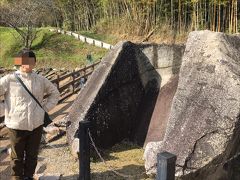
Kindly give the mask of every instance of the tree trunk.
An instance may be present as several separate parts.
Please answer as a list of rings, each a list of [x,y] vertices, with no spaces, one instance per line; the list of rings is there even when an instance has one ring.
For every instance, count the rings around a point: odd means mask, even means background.
[[[218,32],[220,32],[221,26],[221,10],[220,12],[221,8],[221,0],[219,0],[218,4],[219,2],[218,7],[218,22],[217,26],[218,28]]]
[[[238,6],[237,2],[238,4],[237,0],[235,0],[235,33],[238,33],[238,18],[237,20],[238,12],[237,14]]]
[[[181,13],[182,13],[181,10],[181,0],[178,0],[178,30],[181,35],[181,23],[182,25],[181,18],[182,20]]]
[[[171,1],[171,30],[175,29],[174,28],[174,3],[173,5],[174,1],[172,0]]]

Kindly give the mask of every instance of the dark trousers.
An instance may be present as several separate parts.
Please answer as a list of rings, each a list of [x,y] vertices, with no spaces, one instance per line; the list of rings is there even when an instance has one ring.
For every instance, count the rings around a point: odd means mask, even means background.
[[[27,177],[33,177],[37,163],[37,158],[41,139],[42,135],[43,127],[41,126],[31,131],[21,130],[17,130],[8,128],[9,132],[9,136],[11,144],[11,166],[12,170],[11,175],[13,180],[21,180],[24,176]]]

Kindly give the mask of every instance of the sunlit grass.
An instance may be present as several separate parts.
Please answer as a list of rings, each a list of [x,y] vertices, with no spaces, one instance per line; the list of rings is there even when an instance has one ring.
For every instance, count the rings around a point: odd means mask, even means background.
[[[107,50],[102,48],[96,47],[82,42],[72,37],[67,35],[57,34],[49,31],[48,28],[40,28],[36,38],[33,42],[32,49],[35,53],[37,58],[37,66],[38,68],[42,67],[63,68],[71,69],[82,66],[87,64],[86,57],[88,53],[91,53],[93,61],[96,61],[103,57],[106,54]],[[1,42],[0,61],[0,66],[10,68],[8,67],[12,67],[13,57],[21,50],[22,46],[21,41],[17,33],[13,29],[5,27],[0,27],[0,31],[1,35],[0,38]]]
[[[107,34],[98,34],[91,31],[79,31],[81,32],[77,32],[80,34],[87,37],[92,38],[97,40],[102,41],[106,43],[108,43],[112,45],[114,45],[120,40],[115,36]]]

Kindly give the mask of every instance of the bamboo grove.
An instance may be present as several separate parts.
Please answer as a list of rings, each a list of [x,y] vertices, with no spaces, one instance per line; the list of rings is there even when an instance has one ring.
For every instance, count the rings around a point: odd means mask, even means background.
[[[195,30],[210,29],[208,30],[230,33],[234,33],[238,32],[240,28],[240,24],[238,20],[240,15],[240,8],[239,6],[240,0],[20,0],[16,1],[12,0],[0,0],[1,5],[9,4],[8,6],[4,6],[4,9],[15,7],[11,3],[20,4],[18,3],[26,4],[25,2],[37,3],[43,5],[45,4],[46,10],[41,14],[41,18],[38,18],[38,26],[48,25],[52,25],[69,30],[75,31],[84,30],[99,30],[105,33],[118,32],[121,34],[136,35],[146,35],[153,31],[161,31],[162,29],[179,34],[190,31]],[[31,14],[37,16],[41,13],[37,12]]]
[[[240,9],[238,6],[239,0],[64,0],[59,0],[54,2],[62,14],[62,25],[67,28],[73,30],[81,30],[83,29],[88,30],[96,26],[121,31],[126,33],[130,33],[140,35],[146,34],[155,29],[158,29],[164,26],[171,30],[179,33],[190,30],[195,30],[208,29],[214,31],[233,33],[238,32],[239,26],[238,20]]]

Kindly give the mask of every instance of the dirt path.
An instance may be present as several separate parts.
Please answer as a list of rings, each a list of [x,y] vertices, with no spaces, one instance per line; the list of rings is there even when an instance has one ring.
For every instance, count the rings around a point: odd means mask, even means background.
[[[60,175],[65,176],[69,176],[68,180],[69,179],[77,179],[75,174],[78,174],[78,161],[74,160],[70,153],[68,146],[66,142],[66,138],[67,137],[63,136],[57,140],[47,144],[41,144],[40,152],[38,161],[38,165],[36,169],[36,173],[40,175],[44,174],[45,176],[49,174],[58,176]],[[70,107],[77,95],[75,94],[56,106],[53,110],[49,113],[53,119],[54,122],[57,122],[64,118],[68,113]],[[5,152],[1,153],[0,158],[0,180],[6,180],[10,179],[10,158],[6,150]],[[0,129],[0,148],[9,148],[10,146],[7,134],[7,130],[5,126],[4,128]],[[69,166],[71,163],[71,167]]]

